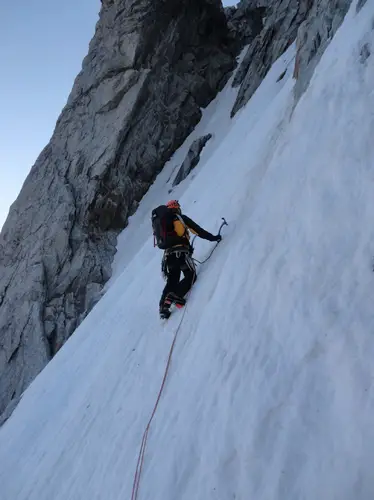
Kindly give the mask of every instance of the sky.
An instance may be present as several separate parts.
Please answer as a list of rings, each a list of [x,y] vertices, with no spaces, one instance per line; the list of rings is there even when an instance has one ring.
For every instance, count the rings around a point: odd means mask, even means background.
[[[75,77],[80,71],[83,58],[87,54],[89,41],[93,36],[101,4],[100,0],[66,0],[62,2],[55,0],[20,0],[16,2],[0,1],[0,56],[2,64],[2,73],[0,84],[0,229],[4,223],[10,206],[17,196],[28,173],[41,151],[50,140],[58,117],[72,88]],[[226,0],[223,5],[232,5],[236,3],[232,0]]]
[[[0,87],[0,228],[5,220],[10,205],[17,196],[24,180],[40,152],[49,141],[54,129],[56,121],[70,93],[75,77],[79,73],[83,59],[88,50],[88,44],[94,33],[100,7],[100,0],[66,0],[62,2],[55,0],[20,0],[16,2],[0,2],[0,55],[2,66]]]

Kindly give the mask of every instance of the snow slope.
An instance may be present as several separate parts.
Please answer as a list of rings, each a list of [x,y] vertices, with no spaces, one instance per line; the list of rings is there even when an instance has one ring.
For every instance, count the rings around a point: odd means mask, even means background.
[[[149,434],[138,499],[147,500],[346,500],[368,500],[374,498],[374,430],[373,423],[374,403],[374,322],[372,258],[374,251],[374,167],[374,68],[372,56],[361,63],[362,44],[374,45],[374,0],[369,0],[358,15],[353,7],[322,58],[309,88],[294,110],[292,95],[292,65],[294,46],[277,62],[249,104],[231,121],[227,115],[236,93],[228,86],[208,109],[194,136],[214,130],[215,136],[202,153],[202,161],[191,176],[169,195],[167,180],[195,137],[191,137],[162,173],[121,236],[113,277],[103,298],[65,346],[28,389],[10,420],[0,430],[0,500],[109,500],[130,499],[137,458],[143,433],[159,390],[171,343],[183,313],[177,312],[164,324],[157,317],[157,305],[163,284],[159,271],[161,256],[152,246],[149,215],[151,207],[173,196],[180,199],[185,212],[213,232],[224,215],[230,224],[211,260],[200,269],[178,336],[166,386]],[[201,258],[210,251],[211,243],[198,241],[195,254]],[[276,82],[285,67],[289,67],[285,79]]]

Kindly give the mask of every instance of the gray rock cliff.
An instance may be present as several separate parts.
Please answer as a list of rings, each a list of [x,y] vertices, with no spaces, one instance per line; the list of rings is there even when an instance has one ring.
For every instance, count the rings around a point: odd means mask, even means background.
[[[235,56],[229,44],[226,18],[220,0],[103,0],[98,25],[82,67],[50,141],[31,170],[16,201],[12,206],[0,237],[0,413],[5,418],[23,391],[72,333],[94,303],[103,285],[110,276],[112,259],[115,252],[116,237],[159,171],[200,120],[202,108],[211,101],[226,82],[235,64]]]
[[[228,23],[229,35],[233,43],[238,50],[242,49],[246,45],[252,42],[258,34],[260,34],[264,27],[264,17],[266,13],[266,7],[260,4],[258,5],[251,0],[243,0],[235,7],[228,7],[225,9],[225,13]]]
[[[297,80],[295,87],[295,96],[297,100],[306,89],[309,83],[315,69],[324,51],[339,27],[342,23],[351,3],[351,0],[334,0],[330,1],[322,0],[323,1],[314,2],[304,22],[300,25],[297,38],[297,51],[294,75]]]
[[[238,10],[245,9],[264,8],[263,27],[254,40],[250,43],[244,58],[236,74],[233,85],[239,87],[238,95],[232,111],[232,116],[245,105],[255,92],[272,65],[297,38],[297,55],[295,65],[295,76],[298,80],[295,89],[296,100],[307,87],[314,70],[324,50],[343,20],[352,0],[282,0],[275,2],[268,0],[242,0],[238,6]]]

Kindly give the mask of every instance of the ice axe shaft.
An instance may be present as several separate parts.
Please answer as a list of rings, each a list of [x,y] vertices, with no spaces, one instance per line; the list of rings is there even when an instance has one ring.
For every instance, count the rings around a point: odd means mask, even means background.
[[[220,241],[217,241],[217,242],[206,259],[202,261],[196,260],[198,259],[193,259],[195,263],[202,264],[206,263],[211,257],[218,245]],[[228,226],[228,224],[226,220],[222,216],[222,222],[218,232],[219,236],[220,234],[222,229],[225,225]]]
[[[228,224],[225,218],[223,216],[222,218],[222,222],[218,232],[219,236],[221,233],[222,228],[226,225],[227,227],[228,225]],[[194,242],[196,238],[196,235],[195,235],[192,240],[191,245],[193,247]]]

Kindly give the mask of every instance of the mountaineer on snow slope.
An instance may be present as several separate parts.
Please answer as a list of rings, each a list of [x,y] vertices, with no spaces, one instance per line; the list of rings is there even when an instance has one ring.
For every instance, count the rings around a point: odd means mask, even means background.
[[[221,239],[221,234],[213,235],[202,228],[186,215],[182,214],[180,205],[177,200],[171,200],[166,205],[162,205],[156,208],[152,212],[152,222],[155,245],[164,250],[164,254],[162,262],[162,272],[167,282],[161,296],[159,307],[160,317],[165,320],[171,315],[170,308],[173,303],[178,307],[183,307],[186,301],[184,297],[188,293],[196,279],[196,270],[194,262],[192,258],[193,248],[190,242],[190,231],[203,239],[214,242],[219,242]],[[180,281],[181,272],[183,272],[184,278]]]

